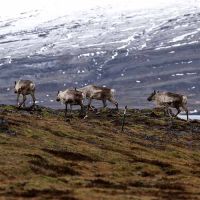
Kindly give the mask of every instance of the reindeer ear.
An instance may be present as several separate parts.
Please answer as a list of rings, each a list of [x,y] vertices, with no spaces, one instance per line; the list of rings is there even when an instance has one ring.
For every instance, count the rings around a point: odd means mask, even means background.
[[[59,94],[61,92],[59,91],[56,93]]]
[[[16,81],[14,83],[16,86]]]
[[[155,95],[156,91],[156,90],[154,90],[153,92]]]

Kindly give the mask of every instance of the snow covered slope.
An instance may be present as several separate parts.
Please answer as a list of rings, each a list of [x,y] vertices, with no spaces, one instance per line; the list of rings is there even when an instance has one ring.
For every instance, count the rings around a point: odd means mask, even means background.
[[[200,33],[200,12],[199,1],[178,1],[174,2],[169,0],[168,4],[157,4],[157,7],[149,5],[143,8],[141,4],[135,8],[133,2],[129,4],[126,0],[123,5],[119,4],[109,4],[105,3],[100,6],[96,5],[83,9],[73,9],[73,12],[64,9],[59,12],[49,13],[45,9],[41,10],[33,10],[9,17],[0,17],[0,103],[15,103],[15,96],[12,89],[14,81],[18,79],[31,79],[37,82],[37,98],[39,104],[55,107],[59,106],[55,99],[57,91],[69,87],[80,87],[92,83],[109,86],[117,89],[117,96],[121,106],[126,105],[137,107],[152,106],[146,99],[153,89],[166,90],[182,93],[188,95],[191,110],[200,109],[200,97],[199,93],[200,85],[199,81],[200,67],[200,43],[199,39]]]

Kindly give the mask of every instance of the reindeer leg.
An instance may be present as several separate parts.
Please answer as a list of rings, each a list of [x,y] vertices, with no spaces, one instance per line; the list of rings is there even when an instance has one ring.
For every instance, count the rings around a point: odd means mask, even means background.
[[[168,114],[167,109],[165,107],[163,110],[164,114],[164,116],[167,116]]]
[[[164,108],[164,115],[170,117],[171,116],[169,110],[169,109],[166,105]]]
[[[65,118],[67,118],[67,117],[68,107],[67,109],[68,105],[66,102],[65,107]]]
[[[72,104],[70,104],[70,115],[72,111]]]
[[[23,95],[23,101],[19,104],[19,108],[23,105],[25,108],[26,95]]]
[[[175,108],[177,109],[177,112],[175,116],[176,118],[178,115],[181,111],[179,107]]]
[[[17,93],[17,106],[21,105],[19,103],[19,99],[20,95],[21,94]]]
[[[189,121],[189,113],[187,108],[186,113],[187,117],[187,121]]]
[[[83,100],[80,100],[79,104],[81,108],[80,113],[81,118],[83,115],[84,117],[84,119],[88,117],[88,109],[86,109],[83,103]]]
[[[118,110],[118,105],[117,101],[113,98],[112,97],[109,99],[108,100],[115,105],[117,110]]]
[[[23,98],[23,107],[25,108],[26,107],[25,103],[26,99],[26,95],[24,95]]]
[[[187,108],[184,104],[182,107],[186,113],[187,117],[187,121],[189,121],[189,113]]]
[[[103,99],[102,101],[103,103],[103,107],[106,108],[107,107],[106,100],[107,99]]]
[[[35,103],[36,99],[34,93],[31,93],[31,95],[33,102],[32,106],[35,106]]]
[[[88,110],[93,107],[91,107],[92,99],[93,98],[89,98],[88,103]]]
[[[171,118],[171,115],[169,107],[165,107],[164,110],[164,114],[169,117]]]
[[[82,116],[85,114],[84,119],[88,116],[86,116],[87,114],[83,113],[85,112],[83,103],[81,101],[79,104],[81,108],[79,115],[80,117],[84,117]]]

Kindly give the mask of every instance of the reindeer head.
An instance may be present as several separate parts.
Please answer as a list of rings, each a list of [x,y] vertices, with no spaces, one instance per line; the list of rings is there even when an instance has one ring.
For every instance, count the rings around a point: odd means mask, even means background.
[[[60,95],[61,91],[58,91],[56,101],[59,101],[57,102],[61,101]]]
[[[14,93],[17,93],[16,85],[17,83],[15,80],[14,85]]]
[[[155,100],[155,96],[158,92],[159,94],[159,91],[155,91],[155,89],[152,94],[151,92],[151,95],[146,99],[149,101],[154,101]]]
[[[15,81],[14,84],[14,93],[16,93],[20,94],[22,90],[23,89],[19,86],[20,85],[16,83],[19,83]]]

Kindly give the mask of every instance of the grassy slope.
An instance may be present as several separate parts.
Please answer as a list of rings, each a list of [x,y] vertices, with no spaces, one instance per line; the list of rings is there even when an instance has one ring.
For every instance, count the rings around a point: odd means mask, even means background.
[[[188,123],[180,120],[176,120],[172,123],[159,112],[155,110],[129,110],[124,134],[120,132],[121,118],[120,114],[111,110],[105,111],[98,115],[91,113],[87,119],[80,119],[75,111],[73,118],[66,123],[63,119],[63,113],[43,108],[36,111],[31,111],[18,110],[11,106],[0,106],[0,159],[0,199],[34,198],[35,199],[82,199],[86,200],[93,199],[142,199],[146,200],[153,199],[200,199],[200,123],[196,122],[192,122]]]

